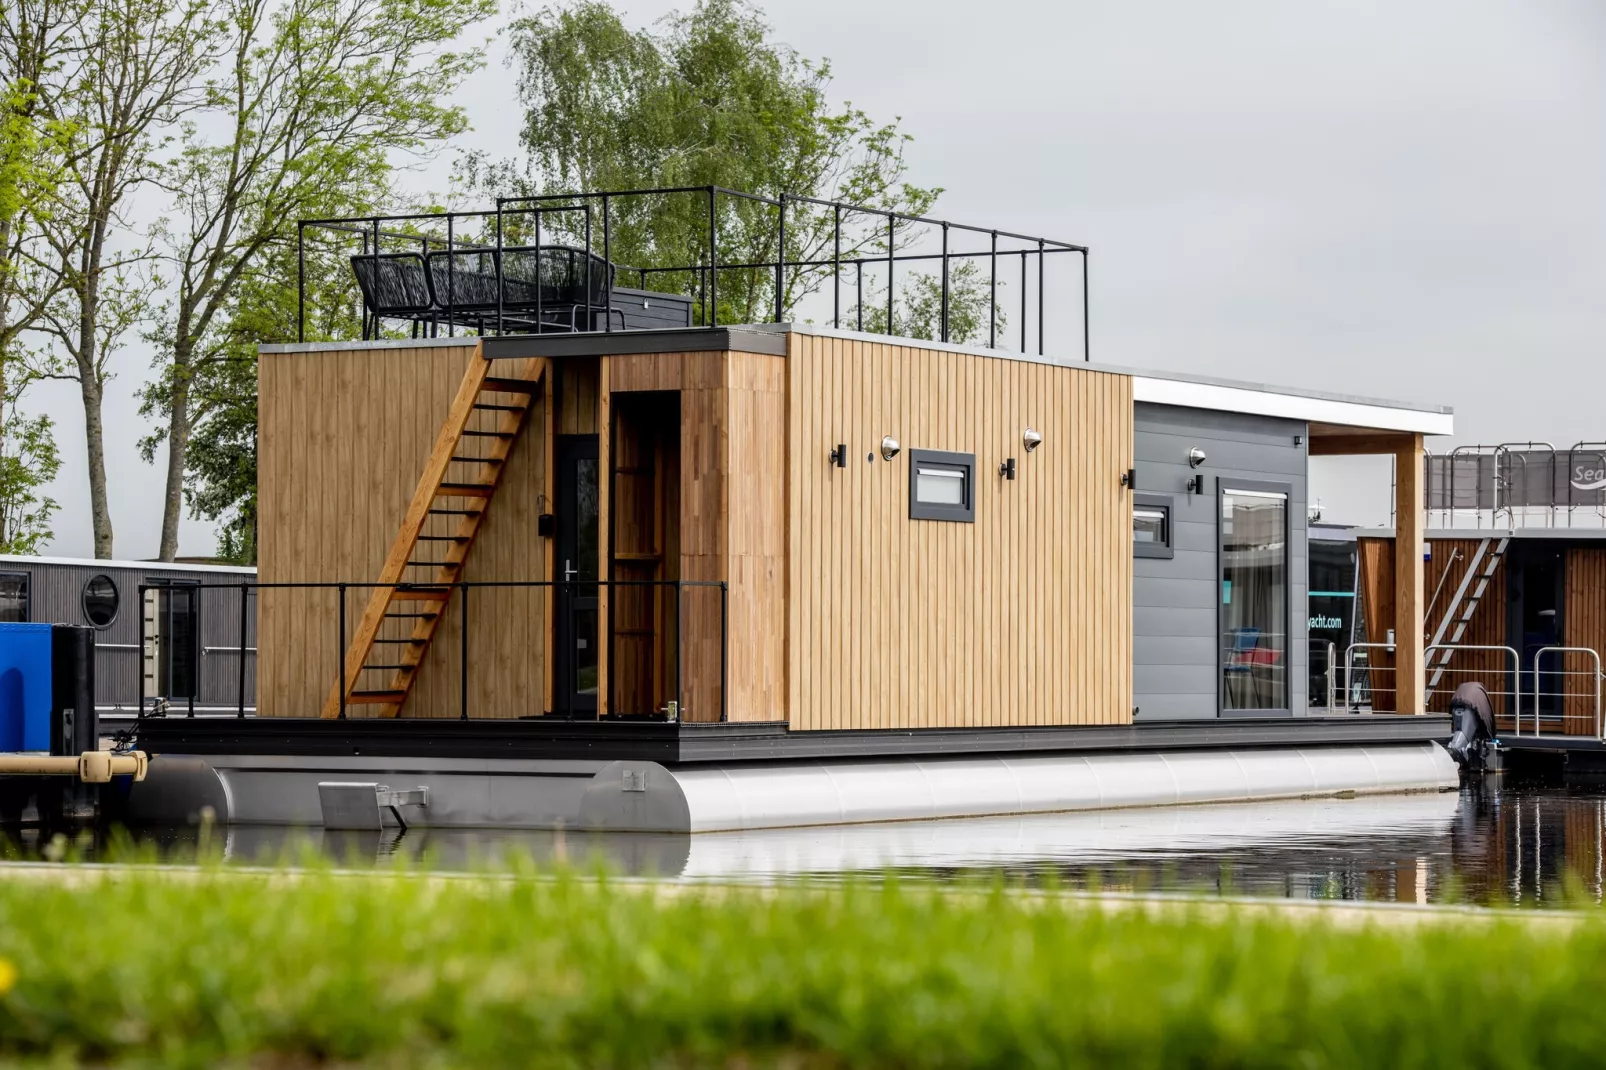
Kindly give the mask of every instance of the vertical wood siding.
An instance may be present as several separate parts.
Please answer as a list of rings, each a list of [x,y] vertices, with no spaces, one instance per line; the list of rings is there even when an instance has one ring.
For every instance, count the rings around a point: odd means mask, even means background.
[[[371,582],[377,577],[474,346],[382,344],[369,350],[345,348],[261,355],[259,377],[259,548],[262,581]],[[468,710],[471,717],[516,717],[544,712],[545,597],[539,588],[476,591],[469,598]],[[264,590],[260,599],[261,715],[316,716],[337,672],[340,650],[336,592],[318,590]],[[466,580],[540,580],[548,578],[535,524],[547,471],[541,413],[520,438],[465,568]],[[462,601],[454,596],[401,717],[457,717],[462,710],[460,693]],[[362,590],[347,596],[347,635],[354,629],[365,600]],[[347,716],[362,716],[368,711],[354,706]]]
[[[722,711],[732,721],[785,721],[786,573],[785,569],[786,387],[785,359],[780,356],[713,351],[680,354],[620,355],[606,358],[610,399],[637,392],[672,391],[679,395],[678,560],[664,578],[725,582],[729,585],[724,672],[730,694],[721,695],[721,602],[717,587],[685,588],[678,620],[682,631],[683,717],[691,721],[718,721]],[[626,578],[616,561],[615,576]]]
[[[1105,373],[858,340],[791,335],[787,363],[789,463],[789,707],[794,728],[815,729],[1128,723],[1131,719],[1131,502],[1118,477],[1132,465],[1133,405],[1129,378]],[[913,447],[975,453],[975,524],[908,519],[909,452]],[[890,433],[906,450],[891,463],[881,461],[877,444]],[[1028,425],[1044,434],[1044,446],[1027,456],[1020,435]],[[827,455],[838,442],[848,444],[848,468],[831,467]],[[997,468],[1008,456],[1017,458],[1018,479],[1005,482]]]
[[[1567,646],[1586,647],[1606,657],[1606,549],[1574,547],[1567,551],[1565,598],[1563,609],[1564,641]],[[1564,661],[1565,676],[1564,725],[1568,734],[1589,734],[1594,732],[1596,711],[1593,683],[1589,678],[1595,667],[1594,660],[1584,654],[1550,655],[1543,664],[1547,670]]]

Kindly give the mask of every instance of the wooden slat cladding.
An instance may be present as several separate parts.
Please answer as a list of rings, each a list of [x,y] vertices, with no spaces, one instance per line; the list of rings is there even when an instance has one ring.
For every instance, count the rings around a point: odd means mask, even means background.
[[[263,354],[259,374],[259,572],[263,582],[370,582],[377,576],[474,346],[413,346],[379,343],[373,348]],[[545,613],[543,592],[533,589],[476,590],[467,601],[470,629],[468,712],[471,717],[515,717],[544,711]],[[315,716],[336,674],[339,655],[338,597],[333,591],[264,590],[259,601],[260,713],[265,716]],[[538,580],[546,578],[534,533],[547,470],[545,434],[525,434],[516,446],[464,572],[466,580]],[[461,604],[454,598],[401,717],[455,717],[460,715]],[[347,636],[353,633],[366,593],[354,589],[347,596]],[[354,706],[347,716],[364,716],[371,712]]]
[[[1606,658],[1606,549],[1575,547],[1567,550],[1564,612],[1563,620],[1565,645],[1590,648]],[[1570,734],[1589,734],[1595,731],[1595,700],[1593,684],[1588,675],[1596,669],[1594,660],[1583,654],[1550,655],[1542,666],[1547,669],[1555,668],[1557,661],[1564,661],[1565,698],[1564,703],[1565,730]]]
[[[1132,465],[1133,411],[1130,378],[1107,373],[899,345],[793,334],[786,363],[789,443],[788,704],[794,729],[816,729],[1128,723],[1131,719],[1131,501],[1118,476]],[[912,448],[951,450],[976,454],[975,524],[908,519],[909,453]],[[880,460],[877,444],[890,433],[906,450],[892,464]],[[1029,456],[1020,435],[1028,425],[1043,433],[1044,445]],[[827,456],[837,443],[847,444],[848,467],[833,468]],[[1017,480],[1005,481],[997,470],[1008,456],[1017,459]]]
[[[556,433],[562,435],[599,433],[600,361],[593,359],[572,359],[556,362],[559,406],[556,421]]]
[[[1498,651],[1456,651],[1438,685],[1428,697],[1427,712],[1446,713],[1455,688],[1468,679],[1481,683],[1489,691],[1501,728],[1510,728],[1511,695],[1510,656]],[[1395,620],[1394,542],[1391,538],[1363,537],[1358,540],[1361,596],[1367,628],[1366,643],[1384,643]],[[1425,563],[1426,641],[1430,641],[1444,615],[1450,609],[1459,586],[1476,557],[1481,539],[1429,539],[1431,554]],[[1465,646],[1506,646],[1506,576],[1504,559],[1491,579],[1458,645]],[[1373,709],[1380,711],[1396,711],[1393,655],[1380,648],[1366,651],[1372,669]],[[1429,680],[1440,658],[1430,651],[1427,658]],[[1444,635],[1447,643],[1454,633],[1453,623]],[[1487,558],[1478,564],[1480,575],[1487,565]],[[1498,539],[1488,547],[1492,553]],[[1475,589],[1475,578],[1467,596]]]
[[[731,692],[721,695],[721,595],[716,587],[686,587],[678,617],[682,630],[683,718],[692,721],[716,721],[723,711],[730,720],[770,721],[786,719],[785,664],[785,588],[786,382],[784,357],[714,351],[679,354],[621,355],[606,358],[609,397],[616,412],[629,394],[674,391],[679,400],[678,561],[664,576],[692,581],[726,581],[729,585],[724,674]],[[615,557],[614,577],[625,579],[631,565]],[[632,631],[628,622],[615,614],[611,627]]]

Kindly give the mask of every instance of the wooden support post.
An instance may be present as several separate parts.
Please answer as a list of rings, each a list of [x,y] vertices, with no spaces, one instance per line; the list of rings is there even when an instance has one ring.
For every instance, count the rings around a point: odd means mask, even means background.
[[[1425,530],[1423,480],[1424,456],[1423,437],[1418,434],[1409,437],[1395,452],[1396,485],[1395,510],[1396,517],[1395,578],[1396,706],[1400,714],[1417,714],[1425,712],[1425,561]]]

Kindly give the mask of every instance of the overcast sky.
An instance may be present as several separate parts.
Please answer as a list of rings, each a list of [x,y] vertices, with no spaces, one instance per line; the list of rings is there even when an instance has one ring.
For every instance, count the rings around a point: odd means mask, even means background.
[[[1606,4],[1595,2],[1280,3],[1111,2],[774,0],[764,6],[780,40],[834,64],[834,92],[879,118],[902,117],[915,182],[944,187],[939,216],[1083,243],[1092,248],[1092,349],[1096,360],[1454,406],[1459,442],[1547,439],[1559,446],[1606,435]],[[138,461],[134,387],[147,374],[145,353],[125,352],[106,407],[118,557],[153,556],[159,537],[161,472]],[[29,403],[56,416],[65,465],[53,493],[62,504],[49,552],[81,556],[91,550],[80,411],[73,385],[39,387]],[[499,42],[491,66],[461,93],[475,130],[463,143],[507,155],[515,149],[518,117]],[[1331,520],[1386,520],[1387,464],[1366,494],[1353,466],[1319,461],[1313,488]],[[210,526],[188,521],[180,552],[212,553]],[[677,4],[623,4],[628,20],[643,25]],[[440,164],[418,177],[418,184],[440,189]]]

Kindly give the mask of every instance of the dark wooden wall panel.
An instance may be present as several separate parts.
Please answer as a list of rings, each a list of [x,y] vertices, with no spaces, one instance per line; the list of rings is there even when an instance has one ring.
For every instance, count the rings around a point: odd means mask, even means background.
[[[1573,547],[1567,551],[1564,623],[1566,645],[1589,648],[1606,657],[1606,549]],[[1567,683],[1564,704],[1565,728],[1571,734],[1594,733],[1596,712],[1593,682],[1588,678],[1595,668],[1594,659],[1582,654],[1563,655]]]

